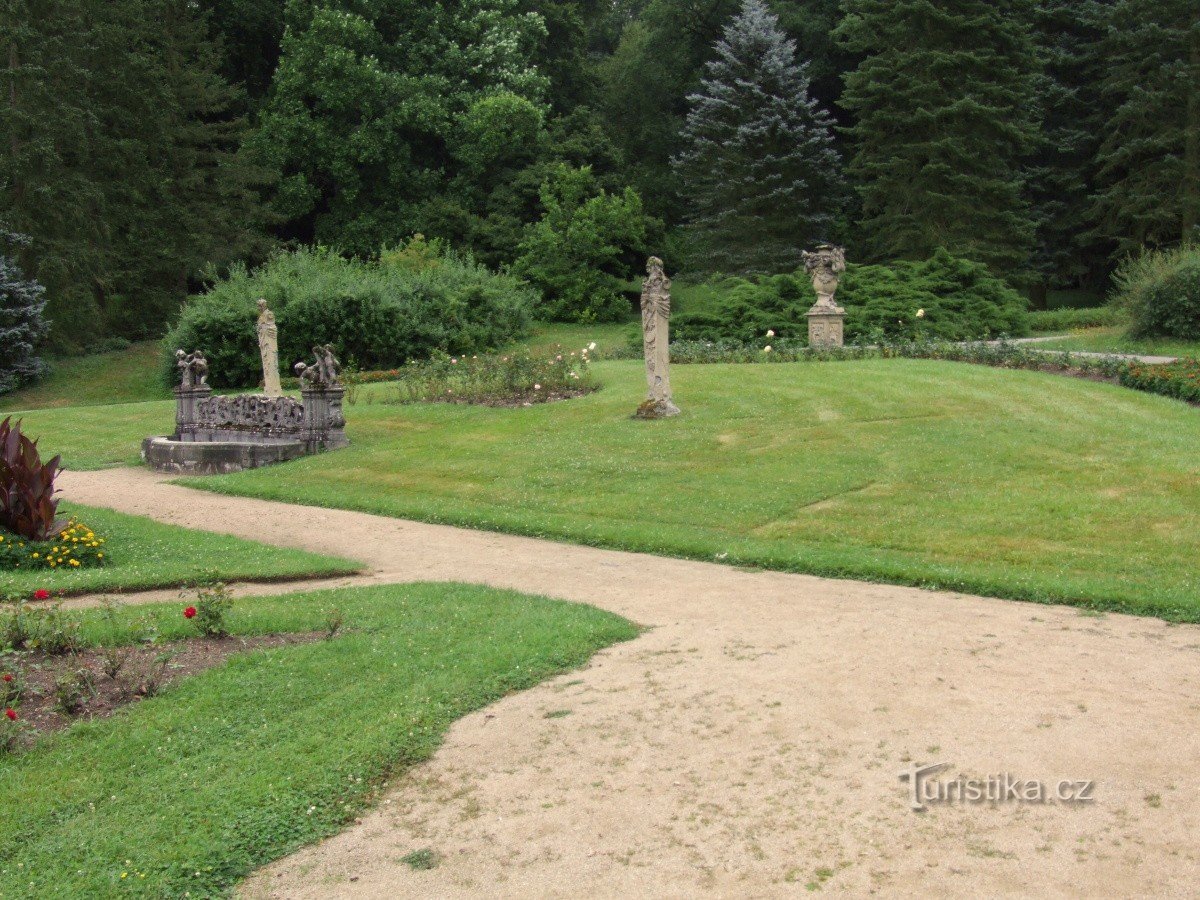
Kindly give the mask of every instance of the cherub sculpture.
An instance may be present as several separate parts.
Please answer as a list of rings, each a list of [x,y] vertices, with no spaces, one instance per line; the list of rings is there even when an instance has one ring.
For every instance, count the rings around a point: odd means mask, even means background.
[[[209,369],[206,359],[202,352],[197,350],[187,355],[182,349],[178,349],[175,354],[177,367],[180,371],[181,380],[180,388],[186,390],[207,386],[206,379]]]

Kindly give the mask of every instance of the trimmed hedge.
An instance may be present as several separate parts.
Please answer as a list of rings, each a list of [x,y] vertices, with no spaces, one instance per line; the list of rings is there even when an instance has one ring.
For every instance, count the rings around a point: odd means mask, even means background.
[[[1030,312],[1028,317],[1031,329],[1036,332],[1055,332],[1086,328],[1118,326],[1128,324],[1128,312],[1113,305],[1091,308],[1064,308],[1049,310],[1039,310]]]
[[[445,253],[414,267],[402,253],[384,253],[381,261],[349,260],[327,249],[305,249],[277,255],[256,271],[238,267],[204,294],[190,298],[177,325],[163,339],[162,377],[169,385],[177,382],[174,357],[175,348],[204,350],[210,366],[209,383],[218,388],[253,387],[261,382],[261,365],[256,333],[256,299],[265,298],[275,313],[279,330],[281,368],[286,377],[296,362],[309,359],[312,345],[331,343],[344,365],[365,369],[392,369],[410,360],[427,358],[436,351],[457,354],[485,351],[528,334],[536,292],[514,277],[496,274],[467,258]]]

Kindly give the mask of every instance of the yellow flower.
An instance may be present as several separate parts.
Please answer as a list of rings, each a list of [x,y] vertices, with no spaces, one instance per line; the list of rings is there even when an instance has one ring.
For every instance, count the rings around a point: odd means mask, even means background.
[[[31,553],[32,557],[32,558],[36,559],[40,557],[40,554],[36,552]]]

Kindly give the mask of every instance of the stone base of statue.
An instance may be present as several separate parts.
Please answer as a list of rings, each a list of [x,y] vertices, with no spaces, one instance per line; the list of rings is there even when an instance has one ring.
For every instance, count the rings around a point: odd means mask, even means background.
[[[844,308],[817,303],[813,306],[807,314],[809,325],[809,346],[813,348],[828,347],[840,347],[844,345],[844,321],[846,313]]]
[[[660,419],[680,415],[680,409],[669,400],[646,399],[636,410],[633,417],[637,419]]]

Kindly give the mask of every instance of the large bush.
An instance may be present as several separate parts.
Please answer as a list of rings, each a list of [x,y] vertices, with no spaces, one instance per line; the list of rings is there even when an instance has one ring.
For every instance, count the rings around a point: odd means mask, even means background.
[[[1188,340],[1200,340],[1200,247],[1187,247],[1166,251],[1151,251],[1129,260],[1120,267],[1116,275],[1115,303],[1129,310],[1132,320],[1131,333],[1135,336],[1165,336]]]
[[[628,188],[621,194],[611,194],[599,189],[590,169],[560,166],[541,189],[541,201],[545,211],[541,220],[527,227],[513,271],[527,279],[545,295],[537,310],[540,319],[577,322],[614,321],[627,317],[631,308],[622,293],[624,280],[637,271],[645,256],[648,223],[639,194]]]
[[[848,265],[837,294],[837,301],[847,309],[846,336],[849,341],[881,334],[890,337],[929,337],[950,340],[969,340],[1027,334],[1029,327],[1025,299],[982,265],[939,250],[932,258],[921,262],[901,261],[885,265]],[[730,339],[753,341],[763,339],[769,329],[782,338],[805,339],[807,335],[807,312],[816,299],[808,275],[803,272],[750,279],[730,278],[723,283],[729,294],[713,313],[677,317],[672,333],[682,339],[707,340]]]
[[[176,348],[204,350],[210,366],[209,382],[216,387],[251,387],[261,382],[262,372],[256,333],[256,299],[265,298],[275,312],[279,329],[280,362],[286,376],[296,362],[308,359],[313,344],[331,343],[344,364],[371,369],[391,368],[438,351],[460,354],[490,349],[527,333],[536,294],[514,277],[495,274],[466,258],[448,252],[430,256],[428,245],[415,241],[406,248],[383,252],[379,261],[348,260],[329,250],[307,249],[278,255],[256,271],[238,268],[204,294],[190,298],[177,325],[164,337],[163,375],[171,384],[177,380],[173,356]]]

